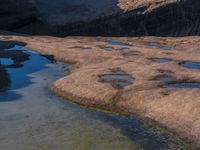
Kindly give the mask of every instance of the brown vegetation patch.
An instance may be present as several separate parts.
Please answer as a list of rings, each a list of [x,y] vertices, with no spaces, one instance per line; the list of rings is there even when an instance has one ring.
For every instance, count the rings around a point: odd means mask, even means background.
[[[118,6],[122,9],[127,11],[143,7],[146,7],[146,11],[150,11],[160,6],[165,5],[169,3],[172,3],[177,1],[175,0],[119,0]]]

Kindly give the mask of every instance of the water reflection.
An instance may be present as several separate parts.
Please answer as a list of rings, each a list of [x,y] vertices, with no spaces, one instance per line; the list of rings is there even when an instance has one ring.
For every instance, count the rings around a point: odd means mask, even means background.
[[[178,88],[193,89],[200,89],[200,83],[196,82],[189,83],[185,82],[186,83],[182,82],[184,83],[177,83],[169,84],[162,86],[165,88]]]
[[[126,47],[131,46],[131,45],[124,43],[120,41],[115,41],[111,39],[113,38],[109,38],[107,39],[109,43],[113,45],[124,46]]]
[[[0,92],[4,91],[9,88],[10,84],[11,80],[10,82],[10,77],[6,69],[3,65],[0,65]]]
[[[157,47],[161,49],[162,50],[172,50],[172,47],[164,45],[154,42],[150,43],[148,43],[145,45],[152,47]]]
[[[23,88],[33,83],[31,80],[32,78],[29,74],[33,73],[42,69],[45,68],[47,63],[53,62],[51,58],[51,61],[44,57],[42,57],[36,53],[29,51],[26,48],[22,47],[26,44],[13,41],[7,42],[8,41],[3,41],[1,42],[0,43],[0,78],[0,102],[5,101],[11,101],[20,99],[21,97],[20,95],[16,93],[17,88],[18,89]]]
[[[200,62],[188,61],[183,62],[179,63],[181,66],[192,69],[196,69],[199,70],[200,68]]]
[[[152,58],[151,60],[155,62],[162,63],[164,63],[172,61],[171,59],[165,58]]]

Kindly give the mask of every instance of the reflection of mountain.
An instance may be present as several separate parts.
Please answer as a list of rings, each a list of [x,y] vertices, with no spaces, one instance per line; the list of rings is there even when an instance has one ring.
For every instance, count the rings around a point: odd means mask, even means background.
[[[15,46],[15,42],[0,42],[0,48],[3,48],[0,51],[0,91],[4,91],[8,89],[11,83],[10,75],[9,74],[7,70],[7,68],[16,68],[21,67],[23,66],[22,62],[29,60],[29,55],[20,50],[10,50],[5,48],[10,48]],[[11,62],[13,63],[10,64],[10,62]],[[8,63],[9,62],[9,65]]]
[[[0,41],[0,51],[7,49],[13,48],[15,45],[20,45],[25,46],[26,44],[22,42],[12,41]]]
[[[29,51],[24,47],[25,43],[21,43],[16,41],[0,41],[0,63],[1,61],[0,70],[0,102],[11,101],[20,100],[21,96],[16,90],[23,88],[29,85],[34,83],[33,79],[34,75],[32,76],[31,74],[35,73],[47,67],[46,65],[53,61],[53,57],[51,55],[47,55],[46,58],[36,53],[31,53],[33,52]]]
[[[13,62],[14,63],[7,66],[8,67],[14,67],[12,68],[17,67],[23,66],[21,63],[27,60],[29,60],[29,55],[23,52],[24,51],[16,50],[1,50],[0,53],[0,59],[3,58],[11,59]]]
[[[16,63],[24,62],[25,61],[29,59],[29,55],[21,51],[17,50],[11,50],[13,51],[9,50],[2,50],[0,53],[0,58],[7,58],[11,59]]]
[[[0,65],[0,92],[5,90],[9,88],[8,87],[10,86],[11,81],[8,73],[7,72],[7,71],[3,65]]]

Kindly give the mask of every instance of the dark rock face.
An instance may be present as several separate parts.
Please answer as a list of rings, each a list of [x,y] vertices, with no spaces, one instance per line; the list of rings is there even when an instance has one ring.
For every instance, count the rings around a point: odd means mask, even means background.
[[[145,13],[146,8],[145,7],[130,11],[116,16],[112,16],[99,19],[89,23],[81,23],[74,25],[67,25],[68,30],[66,30],[66,34],[75,35],[91,35],[114,36],[181,36],[196,35],[200,35],[200,0],[180,0],[180,1],[162,6]]]
[[[74,35],[105,36],[181,36],[196,35],[200,35],[200,0],[178,0],[172,3],[166,3],[165,5],[159,6],[154,9],[147,11],[147,6],[145,6],[124,12],[115,13],[115,14],[103,17],[88,22],[86,21],[81,21],[73,23],[67,23],[60,25],[55,25],[49,24],[41,20],[37,22],[27,25],[27,24],[31,22],[36,15],[33,3],[29,0],[1,0],[0,5],[0,28],[13,28],[18,29],[14,31],[17,31],[32,34],[40,34],[61,36]],[[38,10],[40,3],[36,3]],[[12,1],[19,1],[17,4]],[[9,4],[14,3],[11,5]]]
[[[11,29],[20,27],[28,24],[36,19],[36,8],[34,4],[33,0],[0,0],[0,29]]]

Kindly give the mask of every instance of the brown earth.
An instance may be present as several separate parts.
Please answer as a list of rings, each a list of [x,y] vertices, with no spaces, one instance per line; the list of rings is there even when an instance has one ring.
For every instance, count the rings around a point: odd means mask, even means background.
[[[47,55],[53,55],[58,60],[75,64],[70,67],[71,75],[64,77],[53,83],[52,89],[58,94],[79,104],[87,106],[119,113],[134,115],[139,116],[144,119],[148,119],[154,121],[185,140],[195,143],[199,148],[200,144],[200,109],[200,89],[195,89],[162,88],[162,85],[181,82],[191,83],[189,82],[200,82],[200,70],[190,69],[180,66],[180,63],[188,60],[197,62],[200,61],[200,37],[170,38],[149,37],[133,38],[112,38],[113,41],[119,41],[130,45],[123,46],[111,44],[107,38],[99,37],[75,37],[59,38],[44,36],[5,36],[1,35],[0,40],[4,41],[13,40],[27,43],[28,48]],[[100,75],[108,75],[110,74],[121,74],[130,76],[136,80],[130,81],[121,81],[130,83],[123,87],[111,85],[117,80],[107,80],[100,79]],[[163,76],[176,77],[178,81],[168,82],[163,82],[155,80],[158,75]],[[162,63],[152,61],[152,58],[167,58],[172,60],[168,62]],[[165,70],[169,70],[172,72],[164,73]],[[163,50],[163,45],[167,49],[172,50]],[[155,42],[160,45],[155,46]]]

